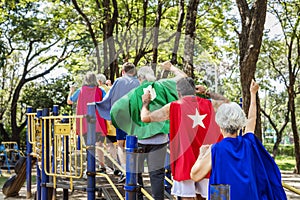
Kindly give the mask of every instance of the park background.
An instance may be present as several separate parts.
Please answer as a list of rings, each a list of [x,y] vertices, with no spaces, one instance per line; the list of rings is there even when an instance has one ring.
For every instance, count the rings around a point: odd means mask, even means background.
[[[258,116],[256,134],[263,142],[282,170],[289,170],[299,174],[300,166],[299,132],[298,128],[299,118],[299,99],[300,85],[299,81],[300,55],[300,2],[295,0],[274,1],[260,0],[249,1],[243,0],[230,1],[226,0],[215,1],[211,0],[156,0],[132,1],[110,0],[21,0],[15,1],[1,0],[0,9],[0,141],[17,141],[21,149],[25,150],[26,116],[26,108],[31,105],[34,110],[41,108],[51,108],[55,105],[59,105],[62,114],[73,114],[73,108],[65,104],[70,84],[81,85],[82,76],[89,71],[104,74],[113,81],[120,76],[120,66],[127,61],[134,63],[137,67],[151,65],[159,79],[167,74],[159,69],[159,63],[169,60],[195,79],[197,83],[206,85],[208,89],[222,94],[232,101],[240,102],[247,113],[249,105],[249,87],[251,79],[255,78],[260,85]]]

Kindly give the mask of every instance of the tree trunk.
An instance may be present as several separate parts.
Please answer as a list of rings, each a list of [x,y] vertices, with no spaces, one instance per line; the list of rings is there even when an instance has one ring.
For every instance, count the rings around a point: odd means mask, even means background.
[[[190,0],[187,8],[186,25],[185,39],[184,48],[184,70],[187,75],[195,79],[194,74],[193,58],[194,52],[194,46],[196,25],[197,14],[199,2],[199,0]]]
[[[171,63],[173,64],[177,64],[178,63],[177,56],[179,46],[183,24],[185,14],[184,9],[184,0],[180,0],[179,5],[179,16],[177,26],[175,39],[174,43],[174,47],[172,53]]]
[[[113,37],[113,33],[118,17],[118,5],[116,0],[112,0],[113,12],[111,17],[111,9],[110,0],[104,0],[103,2],[104,16],[103,33],[104,37],[103,35],[104,42],[103,40],[104,48],[104,55],[109,55],[105,59],[106,64],[107,68],[105,68],[105,72],[107,75],[108,71],[107,70],[109,65],[110,77],[110,78],[113,82],[117,69],[118,71],[118,66],[117,57],[114,38]]]
[[[2,123],[0,123],[0,132],[2,141],[9,141],[10,139],[8,134],[4,127],[4,124]]]
[[[239,39],[240,61],[240,79],[242,87],[243,107],[246,114],[248,114],[248,110],[250,105],[250,94],[249,90],[252,78],[253,80],[256,69],[256,65],[258,58],[261,46],[264,27],[266,15],[267,4],[267,0],[255,0],[252,5],[251,10],[246,0],[236,0],[237,5],[240,13],[242,25],[242,29],[239,35]],[[255,133],[257,137],[261,140],[262,138],[261,126],[260,109],[260,105],[257,101],[257,119]]]
[[[92,25],[90,21],[83,11],[82,11],[78,5],[77,0],[72,0],[74,6],[77,11],[83,18],[86,23],[86,25],[90,34],[92,41],[94,45],[95,50],[96,62],[96,69],[98,73],[101,73],[101,62],[99,48],[97,39],[94,31],[92,27]],[[93,55],[91,55],[92,57],[93,60]]]
[[[286,127],[289,122],[289,102],[287,105],[288,108],[286,109],[287,111],[288,112],[284,114],[285,116],[284,122],[283,123],[280,129],[277,128],[275,121],[272,120],[271,115],[268,114],[264,111],[266,110],[261,109],[261,113],[263,113],[265,117],[267,117],[268,120],[274,130],[275,130],[277,138],[275,143],[273,147],[272,155],[274,159],[276,158],[278,150],[280,143],[282,140],[282,135]]]
[[[179,12],[177,26],[175,38],[173,51],[172,52],[171,62],[174,66],[175,65],[178,63],[177,57],[180,41],[183,24],[185,14],[184,9],[184,0],[180,0],[179,5]],[[160,75],[159,73],[159,78],[167,78],[169,73],[169,71],[162,71]]]
[[[147,18],[147,10],[149,1],[148,0],[144,0],[143,3],[143,8],[142,25],[142,35],[140,44],[136,43],[136,47],[137,53],[135,58],[133,64],[137,65],[137,64],[141,58],[145,55],[145,47],[144,47],[146,36]]]
[[[162,10],[163,2],[165,1],[159,0],[158,3],[157,9],[156,18],[153,31],[153,42],[152,61],[151,66],[154,72],[155,75],[156,73],[156,68],[158,57],[158,45],[159,29],[161,21],[162,14]]]
[[[295,173],[300,174],[300,150],[299,137],[297,123],[296,112],[295,99],[296,95],[295,88],[294,90],[297,74],[297,73],[299,69],[298,63],[293,64],[292,54],[293,50],[293,44],[294,40],[297,36],[296,35],[296,31],[294,31],[294,35],[292,37],[288,46],[289,48],[288,55],[288,59],[289,79],[289,85],[287,89],[288,89],[289,103],[290,107],[289,107],[291,115],[291,124],[294,140],[294,149],[295,153],[296,165]],[[298,47],[299,52],[300,54],[300,46],[299,39],[296,39],[296,40]],[[296,26],[294,30],[297,30],[297,26]],[[298,18],[298,22],[299,24],[299,20]],[[298,55],[298,59],[299,57],[299,53]],[[298,65],[298,70],[297,68]]]
[[[290,92],[293,94],[289,95],[290,100],[291,118],[291,123],[293,135],[294,141],[294,149],[295,153],[296,165],[295,173],[300,174],[300,158],[299,137],[297,123],[295,112],[295,102],[294,95],[293,91]],[[292,88],[291,90],[293,90]]]

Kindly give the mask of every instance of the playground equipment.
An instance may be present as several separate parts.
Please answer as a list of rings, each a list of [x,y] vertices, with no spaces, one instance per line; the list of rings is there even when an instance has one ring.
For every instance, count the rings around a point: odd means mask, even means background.
[[[54,105],[51,116],[48,108],[38,109],[36,113],[32,113],[32,108],[27,108],[27,152],[26,165],[27,199],[32,196],[31,188],[32,160],[36,159],[36,178],[37,190],[35,194],[36,199],[56,199],[56,191],[58,188],[63,189],[63,199],[68,199],[69,191],[79,190],[87,193],[87,199],[91,200],[96,199],[96,192],[98,197],[103,196],[104,199],[133,199],[126,196],[134,196],[139,189],[149,199],[153,199],[149,193],[150,188],[138,188],[137,182],[134,169],[122,169],[118,162],[110,157],[106,150],[95,145],[95,124],[96,120],[95,113],[95,103],[87,104],[89,113],[85,116],[63,116],[58,114],[58,107]],[[98,148],[104,153],[105,157],[111,161],[115,167],[127,175],[125,186],[117,182],[117,177],[112,174],[97,173],[95,169],[95,149]],[[80,139],[82,138],[82,123],[83,119],[88,121],[87,143],[84,145]],[[134,154],[127,153],[128,161],[132,160]],[[76,134],[76,128],[79,124],[81,132]],[[172,199],[171,195],[167,193],[167,198]],[[132,163],[127,163],[128,167],[132,166]],[[87,179],[82,178],[87,174]],[[126,150],[132,149],[128,147]],[[136,188],[133,190],[130,188]]]
[[[4,169],[8,171],[8,173],[11,173],[11,169],[15,169],[15,165],[21,156],[25,156],[24,155],[19,149],[17,142],[9,141],[7,142],[2,142],[0,146],[0,176],[2,173],[1,168],[2,170]]]
[[[28,200],[32,196],[31,185],[32,166],[36,160],[36,179],[37,189],[35,196],[37,200],[56,199],[56,189],[63,189],[63,199],[68,199],[69,191],[81,190],[87,193],[87,199],[92,200],[96,199],[96,191],[99,198],[101,195],[105,199],[131,199],[136,199],[136,192],[141,191],[147,199],[153,199],[150,194],[150,188],[146,186],[142,188],[137,185],[136,158],[136,154],[140,152],[137,146],[137,138],[134,136],[127,136],[126,143],[126,151],[127,157],[126,170],[126,178],[125,187],[121,184],[116,184],[117,179],[114,175],[97,173],[95,169],[95,149],[98,148],[103,152],[106,158],[110,159],[112,163],[124,173],[125,171],[119,166],[117,161],[113,160],[105,150],[105,149],[95,146],[95,104],[88,104],[88,114],[85,116],[66,116],[58,115],[58,107],[54,105],[51,116],[48,108],[39,109],[34,114],[31,107],[27,109],[27,158],[22,160],[27,163],[21,165],[18,173],[19,179],[18,181],[11,179],[7,181],[4,194],[11,196],[16,195],[19,191],[19,185],[25,181],[22,177],[26,176],[27,196]],[[88,124],[87,141],[85,145],[81,142],[82,132],[77,135],[75,131],[77,119],[81,127],[83,120],[87,120]],[[173,185],[169,177],[164,177],[168,186]],[[165,198],[172,199],[172,195],[165,191]],[[85,173],[87,176],[87,180],[82,177]]]

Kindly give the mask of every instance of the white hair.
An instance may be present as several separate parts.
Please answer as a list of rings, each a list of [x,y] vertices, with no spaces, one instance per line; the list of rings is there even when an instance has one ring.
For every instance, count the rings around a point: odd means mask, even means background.
[[[97,80],[101,81],[102,84],[105,84],[106,80],[106,78],[104,74],[99,74],[95,77],[97,77]]]
[[[152,82],[156,80],[156,77],[154,76],[154,72],[151,67],[147,66],[143,66],[145,67],[142,67],[138,70],[137,75],[137,77],[141,79],[142,80],[146,80]]]
[[[216,122],[219,126],[220,128],[225,130],[227,132],[233,134],[235,133],[246,125],[247,118],[244,112],[238,104],[234,102],[229,102],[231,103],[225,103],[220,106],[217,111],[215,118]]]

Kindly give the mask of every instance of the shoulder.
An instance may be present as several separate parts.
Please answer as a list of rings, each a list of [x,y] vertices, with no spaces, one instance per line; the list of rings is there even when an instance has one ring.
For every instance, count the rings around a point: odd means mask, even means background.
[[[246,133],[242,136],[244,139],[252,140],[255,140],[256,138],[255,134],[252,132],[248,132]]]

